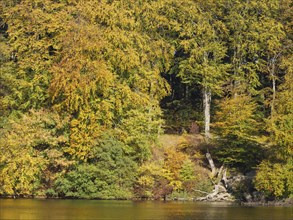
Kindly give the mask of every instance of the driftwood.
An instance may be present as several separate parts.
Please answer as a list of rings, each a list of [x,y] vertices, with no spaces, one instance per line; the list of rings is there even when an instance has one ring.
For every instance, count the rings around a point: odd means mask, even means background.
[[[205,194],[209,194],[211,193],[207,192],[201,190],[193,189],[193,191],[198,192]]]
[[[206,157],[208,161],[211,168],[211,180],[214,184],[214,189],[213,191],[209,193],[199,190],[193,190],[195,191],[207,194],[206,196],[202,197],[196,198],[197,201],[233,201],[233,197],[228,191],[228,190],[227,169],[223,166],[220,167],[220,169],[217,169],[210,154],[211,153],[206,153]],[[212,180],[216,179],[215,180],[215,181]]]
[[[227,170],[225,167],[223,174],[222,179],[224,183],[224,185],[226,188],[227,190],[228,186],[228,182],[227,175]]]

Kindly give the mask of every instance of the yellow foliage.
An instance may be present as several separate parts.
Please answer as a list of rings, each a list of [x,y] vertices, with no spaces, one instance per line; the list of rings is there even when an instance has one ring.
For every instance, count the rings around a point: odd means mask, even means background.
[[[188,155],[175,149],[169,148],[170,149],[166,149],[165,154],[166,155],[164,167],[169,170],[174,175],[174,179],[179,179],[180,174],[180,170],[185,161],[188,159]]]
[[[216,122],[212,125],[219,129],[221,136],[233,135],[250,139],[254,137],[252,136],[257,134],[253,133],[256,131],[258,123],[255,118],[256,104],[252,101],[251,97],[243,95],[239,96],[230,98],[226,98],[219,103],[220,110],[216,112]]]
[[[66,151],[75,158],[85,161],[89,158],[93,158],[92,152],[92,148],[98,144],[99,139],[104,130],[98,122],[100,116],[89,110],[82,110],[80,113],[78,118],[71,120],[70,127],[70,144]]]
[[[57,130],[62,128],[66,123],[67,119],[61,119],[58,115],[42,110],[38,111],[32,111],[25,115],[20,119],[10,120],[8,124],[3,128],[1,129],[0,138],[0,165],[1,163],[0,172],[0,194],[17,195],[31,195],[38,189],[40,182],[40,178],[49,162],[45,153],[38,150],[41,147],[54,148],[67,142],[67,138],[63,135],[57,134]]]
[[[173,190],[176,190],[174,191],[182,189],[182,182],[178,180],[174,180],[170,182],[170,184],[173,188]]]

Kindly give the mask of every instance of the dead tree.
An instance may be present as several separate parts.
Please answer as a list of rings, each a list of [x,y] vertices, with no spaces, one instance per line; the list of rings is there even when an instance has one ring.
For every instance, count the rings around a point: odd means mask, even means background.
[[[207,154],[206,152],[206,157],[209,163],[211,170],[211,181],[212,181],[214,185],[214,189],[213,191],[209,193],[205,192],[203,193],[208,194],[206,196],[197,198],[196,200],[199,201],[231,201],[234,199],[233,198],[230,193],[229,194],[227,190],[228,186],[227,173],[227,169],[226,169],[223,164],[219,169],[217,169],[211,156],[209,152]],[[198,190],[193,190],[196,191],[200,191]]]

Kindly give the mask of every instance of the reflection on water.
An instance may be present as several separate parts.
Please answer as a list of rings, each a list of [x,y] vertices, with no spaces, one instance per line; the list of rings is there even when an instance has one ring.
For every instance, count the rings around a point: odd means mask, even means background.
[[[0,220],[11,219],[51,219],[55,220],[72,219],[82,219],[86,220],[99,219],[113,219],[126,220],[133,219],[137,220],[141,219],[180,220],[198,219],[211,220],[268,220],[289,220],[293,219],[292,211],[292,207],[244,207],[235,205],[214,203],[212,204],[188,202],[173,202],[151,201],[107,201],[85,200],[54,200],[20,199],[0,199]]]

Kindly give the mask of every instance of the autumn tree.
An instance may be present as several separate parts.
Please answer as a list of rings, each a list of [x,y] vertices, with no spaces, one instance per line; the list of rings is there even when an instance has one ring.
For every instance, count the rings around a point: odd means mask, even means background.
[[[217,136],[215,139],[216,144],[220,146],[216,151],[217,158],[223,163],[231,167],[237,167],[242,170],[246,171],[257,165],[262,158],[262,150],[258,142],[260,121],[257,115],[257,105],[250,96],[240,95],[236,97],[226,98],[220,101],[218,105],[219,109],[216,113],[214,126]]]
[[[266,120],[266,130],[268,134],[266,142],[266,148],[269,153],[268,157],[258,167],[255,183],[256,187],[259,191],[264,192],[267,198],[282,198],[292,196],[293,192],[292,183],[292,148],[292,121],[293,117],[292,110],[292,61],[292,18],[290,18],[290,9],[292,9],[292,5],[288,4],[288,1],[282,1],[280,7],[280,16],[276,19],[282,24],[283,38],[275,65],[271,66],[271,74],[278,73],[272,81],[273,83],[273,96],[271,100],[271,114]],[[273,73],[272,70],[279,70]],[[278,34],[274,39],[277,39]]]
[[[0,171],[1,179],[0,194],[6,195],[23,196],[28,196],[36,194],[42,188],[43,180],[54,178],[54,176],[58,170],[54,170],[53,167],[58,167],[58,164],[65,166],[71,163],[67,163],[64,154],[63,146],[68,145],[68,137],[66,134],[66,119],[63,119],[55,113],[50,113],[44,110],[38,111],[31,111],[18,119],[10,119],[1,130],[0,137],[1,142],[0,147],[1,152],[0,163]],[[52,164],[54,158],[58,159]]]
[[[50,81],[50,76],[49,69],[53,61],[56,56],[56,52],[60,46],[58,37],[63,30],[62,21],[67,15],[61,12],[65,4],[48,1],[22,1],[20,2],[14,2],[13,6],[6,3],[1,3],[4,5],[3,12],[3,21],[7,28],[8,49],[5,52],[7,57],[11,58],[7,62],[3,63],[2,76],[6,82],[6,86],[10,92],[4,97],[2,101],[6,107],[6,109],[26,111],[32,108],[39,108],[49,105],[49,95],[47,91]]]

